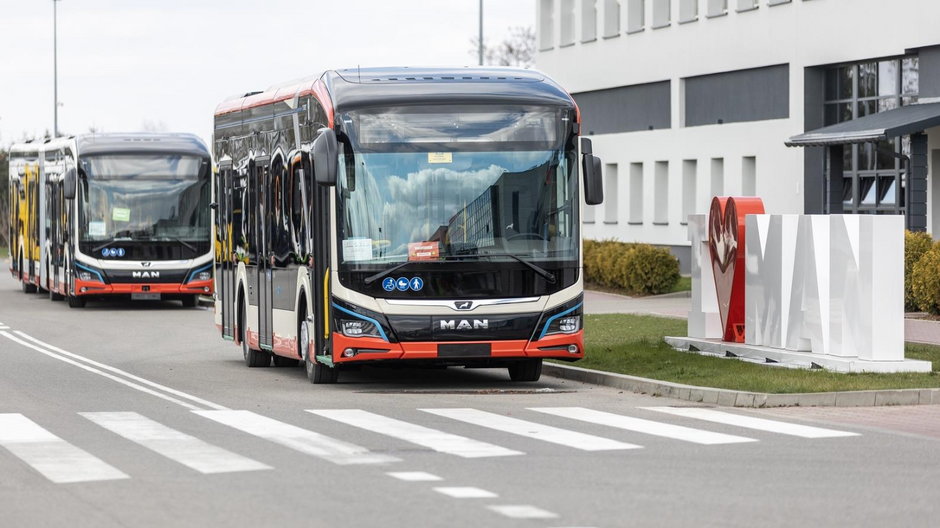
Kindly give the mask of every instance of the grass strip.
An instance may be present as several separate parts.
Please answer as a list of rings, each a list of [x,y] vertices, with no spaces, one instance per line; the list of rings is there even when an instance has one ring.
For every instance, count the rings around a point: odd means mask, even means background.
[[[940,387],[940,346],[906,344],[905,351],[906,358],[932,361],[933,368],[931,373],[878,374],[874,373],[837,373],[828,371],[772,367],[735,360],[723,359],[674,350],[662,340],[664,336],[687,336],[687,324],[686,320],[626,314],[585,315],[586,358],[574,364],[579,367],[685,384],[766,393],[793,393]]]

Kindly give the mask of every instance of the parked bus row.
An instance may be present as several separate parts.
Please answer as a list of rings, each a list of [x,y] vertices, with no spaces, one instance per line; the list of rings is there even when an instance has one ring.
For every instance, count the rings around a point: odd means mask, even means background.
[[[121,296],[136,299],[181,300],[184,306],[195,306],[198,296],[213,294],[210,197],[211,191],[211,160],[207,147],[195,135],[184,134],[92,134],[16,144],[11,147],[9,165],[10,223],[9,241],[10,269],[26,293],[46,292],[53,301],[67,298],[70,307],[82,307],[90,297]]]

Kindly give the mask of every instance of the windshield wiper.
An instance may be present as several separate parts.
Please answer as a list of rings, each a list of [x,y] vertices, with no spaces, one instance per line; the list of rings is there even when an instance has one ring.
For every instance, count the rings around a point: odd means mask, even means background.
[[[527,266],[543,278],[550,284],[554,284],[557,280],[554,274],[535,264],[514,254],[508,253],[485,253],[475,255],[473,256],[484,257],[509,257]]]
[[[557,280],[554,274],[535,264],[516,255],[509,253],[488,253],[484,254],[474,253],[476,254],[458,255],[450,255],[438,257],[442,260],[463,260],[481,257],[509,257],[521,263],[530,268],[549,283],[554,284]],[[368,285],[393,273],[415,262],[428,262],[426,261],[406,261],[379,272],[364,279],[364,283]]]
[[[115,240],[111,240],[106,242],[92,249],[91,252],[93,254],[115,243]]]
[[[197,252],[197,248],[180,238],[176,237],[165,237],[170,239],[179,243],[189,249],[194,253],[196,253]]]

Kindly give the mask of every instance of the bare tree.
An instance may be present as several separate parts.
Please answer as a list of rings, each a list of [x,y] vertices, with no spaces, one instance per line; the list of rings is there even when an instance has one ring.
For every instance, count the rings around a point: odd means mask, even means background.
[[[532,27],[518,26],[509,28],[509,34],[502,42],[495,46],[488,45],[484,40],[484,61],[486,65],[507,66],[526,68],[530,68],[534,65],[536,33]],[[470,53],[476,58],[478,54],[479,37],[471,38],[472,49]]]

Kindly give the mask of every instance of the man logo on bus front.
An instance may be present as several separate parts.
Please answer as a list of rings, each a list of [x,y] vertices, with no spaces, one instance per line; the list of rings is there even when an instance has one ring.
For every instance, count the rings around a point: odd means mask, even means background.
[[[454,302],[455,309],[460,310],[470,310],[473,306],[473,302],[471,301],[458,301]]]

